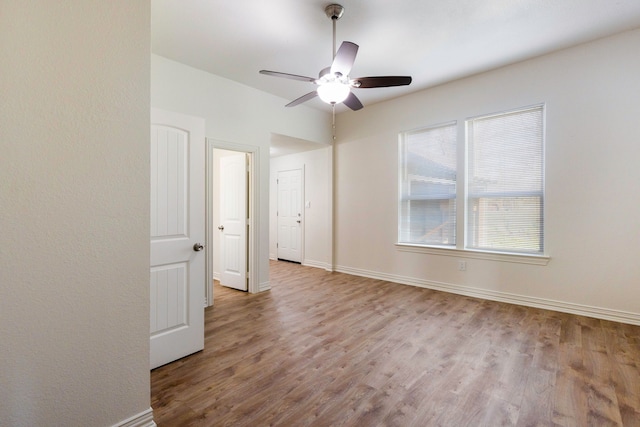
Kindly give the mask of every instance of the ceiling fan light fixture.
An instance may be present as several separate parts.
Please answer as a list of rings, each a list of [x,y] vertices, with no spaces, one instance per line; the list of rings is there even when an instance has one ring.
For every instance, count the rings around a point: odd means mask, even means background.
[[[338,50],[336,50],[336,23],[342,16],[345,8],[338,4],[331,4],[325,7],[325,14],[331,19],[333,26],[333,60],[330,66],[321,70],[317,79],[299,75],[266,70],[259,70],[262,74],[307,82],[316,85],[317,89],[297,98],[285,105],[288,107],[292,107],[312,99],[317,96],[324,102],[333,106],[342,102],[347,107],[354,111],[362,109],[363,105],[356,95],[351,89],[399,86],[409,85],[412,80],[410,76],[387,76],[359,77],[353,80],[349,79],[356,57],[359,46],[353,42],[343,41]]]
[[[350,92],[350,87],[347,85],[338,81],[331,81],[323,84],[318,87],[317,92],[320,99],[326,103],[334,105],[335,104],[343,102],[348,96]]]

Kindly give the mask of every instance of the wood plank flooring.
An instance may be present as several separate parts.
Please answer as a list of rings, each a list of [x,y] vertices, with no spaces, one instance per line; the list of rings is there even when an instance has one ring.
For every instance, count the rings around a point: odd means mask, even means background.
[[[271,261],[271,291],[252,295],[215,285],[215,306],[206,310],[205,350],[151,372],[151,402],[158,427],[189,426],[632,426],[640,426],[640,327],[578,316],[455,295],[321,270],[280,261]]]

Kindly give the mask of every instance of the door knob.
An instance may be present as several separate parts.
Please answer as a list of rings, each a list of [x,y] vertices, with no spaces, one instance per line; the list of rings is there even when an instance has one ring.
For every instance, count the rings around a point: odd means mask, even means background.
[[[221,231],[225,230],[224,229],[224,226],[222,225],[221,225],[217,228]]]
[[[298,223],[301,223],[301,221],[299,220],[295,221]]]
[[[204,245],[203,245],[200,243],[195,243],[193,246],[193,250],[196,251],[202,251],[204,249]]]

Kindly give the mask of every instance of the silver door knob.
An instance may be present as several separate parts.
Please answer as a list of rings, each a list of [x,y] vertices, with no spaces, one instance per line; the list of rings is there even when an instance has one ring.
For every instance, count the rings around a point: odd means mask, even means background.
[[[203,245],[200,243],[195,243],[193,246],[193,250],[196,251],[202,251],[204,249],[204,245]]]
[[[225,230],[224,229],[224,226],[222,225],[221,225],[217,228],[221,231]]]

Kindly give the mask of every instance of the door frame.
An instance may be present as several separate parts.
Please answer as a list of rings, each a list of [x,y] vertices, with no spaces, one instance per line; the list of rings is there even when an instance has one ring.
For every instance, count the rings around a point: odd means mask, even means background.
[[[248,293],[256,293],[260,291],[258,278],[259,264],[258,256],[259,250],[259,230],[260,194],[259,169],[260,147],[246,144],[242,144],[206,138],[206,181],[205,185],[206,197],[206,209],[205,240],[207,249],[206,270],[206,277],[207,281],[205,290],[207,305],[211,307],[214,303],[213,282],[213,260],[217,250],[213,245],[213,235],[214,231],[213,220],[214,199],[213,194],[214,161],[213,156],[214,149],[220,149],[247,153],[249,161],[248,167],[249,171],[248,190],[249,213],[248,252],[247,263]]]

